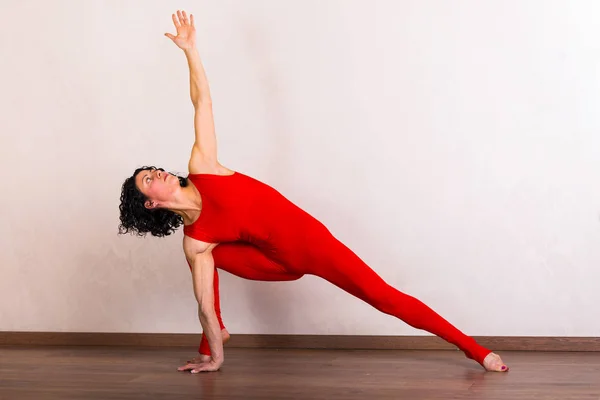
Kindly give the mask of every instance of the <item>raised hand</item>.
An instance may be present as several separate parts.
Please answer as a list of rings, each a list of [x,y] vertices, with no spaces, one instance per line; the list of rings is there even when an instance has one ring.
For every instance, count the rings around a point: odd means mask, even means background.
[[[164,34],[173,41],[177,46],[183,50],[194,48],[195,44],[196,35],[194,23],[194,18],[191,13],[188,20],[187,14],[183,11],[178,10],[177,15],[173,14],[172,15],[173,22],[176,28],[177,34],[176,36],[169,33]]]

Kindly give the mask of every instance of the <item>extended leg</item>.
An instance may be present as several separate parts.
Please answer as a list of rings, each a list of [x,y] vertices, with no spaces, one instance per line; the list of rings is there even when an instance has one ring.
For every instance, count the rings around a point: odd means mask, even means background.
[[[472,338],[464,334],[426,305],[417,299],[399,291],[388,284],[353,252],[335,238],[327,240],[319,240],[319,252],[323,261],[318,264],[314,263],[303,272],[319,276],[366,302],[382,312],[397,317],[415,328],[422,329],[434,334],[455,345],[465,353],[467,357],[473,359],[483,365],[483,360],[491,351],[481,346]]]

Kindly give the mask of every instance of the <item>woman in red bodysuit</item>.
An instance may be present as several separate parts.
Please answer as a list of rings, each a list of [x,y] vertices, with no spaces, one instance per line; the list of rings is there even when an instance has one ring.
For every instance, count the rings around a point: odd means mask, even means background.
[[[455,345],[488,371],[509,371],[500,357],[457,329],[422,302],[390,286],[353,252],[333,236],[323,224],[294,204],[273,188],[251,177],[224,167],[218,162],[210,91],[200,58],[195,46],[194,18],[179,11],[172,16],[178,35],[166,34],[186,55],[190,71],[191,96],[194,107],[195,140],[188,167],[190,176],[183,178],[167,173],[162,168],[140,167],[122,185],[119,233],[133,232],[143,237],[148,232],[155,236],[167,236],[183,224],[184,234],[183,247],[193,278],[194,292],[199,305],[199,316],[203,331],[198,356],[179,369],[195,372],[218,370],[224,361],[223,344],[229,337],[221,318],[219,303],[218,268],[245,279],[269,281],[283,281],[296,280],[307,274],[319,276],[385,313],[397,317],[412,326],[432,333]]]

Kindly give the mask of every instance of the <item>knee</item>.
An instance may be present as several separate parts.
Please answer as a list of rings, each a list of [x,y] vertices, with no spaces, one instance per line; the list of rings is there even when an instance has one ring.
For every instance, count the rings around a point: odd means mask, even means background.
[[[386,314],[393,315],[395,314],[395,309],[393,304],[390,300],[389,298],[382,298],[376,300],[376,304],[374,304],[375,308],[382,312]]]
[[[410,312],[411,308],[407,302],[403,300],[403,294],[392,287],[388,285],[379,289],[373,294],[373,300],[372,305],[380,311],[387,314],[396,315],[400,311],[399,308],[403,310],[403,312]]]
[[[389,295],[388,296],[387,290],[382,290],[379,288],[370,288],[366,291],[362,291],[362,293],[358,294],[355,293],[355,295],[363,300],[379,311],[384,312],[382,313],[390,314],[393,307],[393,305]]]

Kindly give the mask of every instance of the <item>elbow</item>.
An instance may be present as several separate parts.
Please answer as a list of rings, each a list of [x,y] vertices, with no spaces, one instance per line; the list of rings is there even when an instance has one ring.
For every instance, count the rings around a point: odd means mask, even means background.
[[[201,98],[192,100],[193,105],[195,109],[212,108],[212,99],[209,97],[204,97],[206,98]]]

